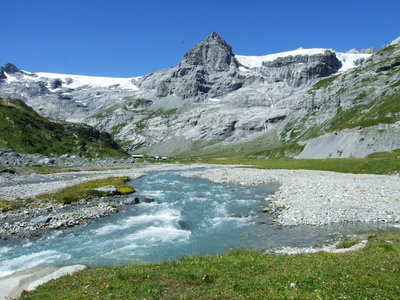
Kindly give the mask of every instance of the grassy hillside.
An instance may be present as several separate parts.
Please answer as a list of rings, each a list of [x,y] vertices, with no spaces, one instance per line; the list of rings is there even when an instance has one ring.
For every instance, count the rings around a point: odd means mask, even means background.
[[[4,99],[0,98],[0,132],[2,133],[0,137],[0,145],[21,153],[40,153],[46,155],[54,154],[57,155],[67,154],[88,157],[120,157],[128,155],[111,138],[110,134],[101,132],[89,126],[81,124],[75,124],[64,122],[57,123],[42,117],[22,101],[18,99]]]

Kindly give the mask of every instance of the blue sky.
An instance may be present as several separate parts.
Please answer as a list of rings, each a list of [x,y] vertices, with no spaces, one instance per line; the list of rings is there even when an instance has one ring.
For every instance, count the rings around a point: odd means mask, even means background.
[[[153,71],[175,66],[179,63],[185,53],[214,31],[221,35],[232,47],[235,54],[246,55],[263,55],[303,48],[331,48],[344,53],[352,48],[362,49],[372,47],[376,50],[400,36],[400,0],[345,0],[325,1],[307,0],[248,0],[244,1],[228,0],[72,0],[0,0],[1,15],[0,36],[0,66],[10,62],[21,69],[33,72],[48,72],[70,74],[117,77],[130,77],[144,75]]]

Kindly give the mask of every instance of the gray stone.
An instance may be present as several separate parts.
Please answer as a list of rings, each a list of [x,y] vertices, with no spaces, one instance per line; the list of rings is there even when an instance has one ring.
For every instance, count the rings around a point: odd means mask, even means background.
[[[106,193],[108,195],[119,195],[121,194],[119,190],[114,186],[103,186],[105,187],[101,187],[94,190],[104,193]]]
[[[131,198],[125,199],[121,202],[125,205],[131,205],[140,203],[139,198],[135,197],[136,198]]]
[[[53,89],[58,89],[56,88],[62,87],[62,83],[61,79],[55,79],[51,81],[50,84],[50,88]]]
[[[151,203],[155,201],[155,199],[151,197],[147,196],[149,197],[146,197],[142,198],[142,202],[145,203]]]
[[[42,216],[36,217],[30,220],[30,222],[38,224],[44,224],[48,223],[52,220],[52,216],[48,215],[46,216]]]

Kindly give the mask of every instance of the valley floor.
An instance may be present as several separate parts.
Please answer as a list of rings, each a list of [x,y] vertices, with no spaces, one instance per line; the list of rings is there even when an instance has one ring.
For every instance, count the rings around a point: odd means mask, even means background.
[[[254,185],[275,182],[281,185],[279,190],[271,197],[267,199],[265,211],[277,213],[275,221],[279,224],[284,226],[307,225],[323,225],[331,223],[350,222],[400,223],[400,175],[390,175],[348,174],[322,171],[261,169],[224,167],[185,172],[182,176],[194,176],[220,183],[229,182],[242,185]],[[35,173],[27,175],[2,173],[0,177],[0,199],[25,199],[45,193],[51,193],[63,188],[91,180],[110,177],[128,176],[133,179],[140,177],[149,172],[177,169],[197,169],[211,166],[196,164],[189,165],[169,164],[137,164],[125,169],[111,169],[99,171],[80,171],[57,173],[41,175]],[[6,235],[4,223],[10,225],[16,212],[1,213],[2,234]],[[34,216],[25,210],[19,213],[20,219],[14,218],[17,223]],[[103,205],[103,211],[98,213],[108,213],[109,206]],[[92,210],[80,211],[83,216],[91,214]],[[48,208],[44,207],[42,216],[48,215]],[[39,210],[34,217],[41,214]]]
[[[195,170],[201,168],[210,167],[210,165],[146,164],[141,165],[137,164],[126,169],[117,169],[98,171],[79,171],[49,174],[45,175],[0,173],[0,198],[14,200],[19,198],[23,199],[36,196],[45,192],[53,192],[64,187],[74,185],[85,181],[113,176],[128,176],[134,179],[153,171],[174,170],[179,169],[183,170],[192,169],[181,175],[189,177],[198,177],[220,183],[234,183],[240,185],[254,185],[274,182],[281,185],[279,190],[266,200],[266,210],[277,213],[275,222],[284,226],[301,225],[322,225],[330,223],[347,222],[367,222],[400,223],[400,175],[360,175],[329,172],[324,171],[260,169],[244,168],[234,168],[233,166]],[[10,280],[16,285],[6,294],[19,293],[27,287],[18,281],[26,275],[14,274],[0,280],[0,286],[10,286]],[[10,223],[13,212],[2,212],[0,216],[0,224],[3,230],[5,223]],[[36,274],[33,279],[25,280],[30,283],[37,281]],[[50,273],[45,270],[44,275],[50,278]],[[39,276],[40,284],[46,281]],[[394,223],[395,228],[400,226]],[[43,210],[43,216],[47,215]],[[39,269],[34,272],[43,271]]]

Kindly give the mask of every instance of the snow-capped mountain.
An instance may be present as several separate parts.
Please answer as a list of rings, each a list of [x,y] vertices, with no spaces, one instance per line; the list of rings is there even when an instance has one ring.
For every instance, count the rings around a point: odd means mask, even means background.
[[[250,56],[234,55],[231,46],[216,33],[212,34],[185,54],[178,66],[134,78],[112,78],[44,73],[33,74],[19,69],[10,64],[0,69],[0,96],[10,96],[22,99],[42,115],[58,119],[85,123],[109,132],[129,150],[138,149],[142,152],[164,154],[194,153],[198,150],[218,152],[222,149],[241,149],[249,146],[255,151],[275,148],[294,142],[304,148],[304,140],[294,140],[296,125],[302,120],[305,131],[317,124],[321,125],[337,115],[338,107],[348,109],[357,105],[357,92],[361,81],[366,75],[353,75],[369,66],[376,64],[377,54],[367,53],[342,53],[329,49],[303,49],[262,56]],[[376,88],[381,92],[398,93],[396,89],[386,83]],[[366,102],[372,101],[380,95],[372,93],[364,97]],[[347,154],[360,157],[369,153],[365,152]],[[324,155],[333,157],[337,154],[327,153]],[[326,128],[320,130],[320,134],[327,132]],[[396,50],[399,43],[393,43]],[[396,77],[389,77],[389,83]],[[379,150],[372,148],[370,152]]]

